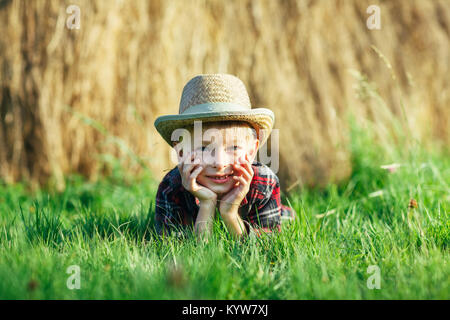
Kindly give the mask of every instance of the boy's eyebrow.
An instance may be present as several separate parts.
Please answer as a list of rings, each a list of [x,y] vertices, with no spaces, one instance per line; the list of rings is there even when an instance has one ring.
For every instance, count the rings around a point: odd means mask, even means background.
[[[226,141],[226,145],[241,145],[241,141],[237,138],[230,141]],[[203,140],[202,142],[202,146],[206,146],[210,145],[215,146],[216,144],[215,142],[207,141]]]
[[[231,134],[227,134],[224,136],[222,136],[222,142],[228,144],[241,144],[245,139],[244,137],[240,137],[239,134],[235,133]],[[210,139],[202,137],[202,145],[205,145],[214,144],[217,142],[215,137],[213,136],[209,138]]]

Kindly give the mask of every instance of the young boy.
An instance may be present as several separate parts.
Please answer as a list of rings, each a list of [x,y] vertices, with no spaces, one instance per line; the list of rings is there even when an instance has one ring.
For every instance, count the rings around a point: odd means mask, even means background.
[[[251,109],[250,101],[244,84],[234,76],[226,74],[204,74],[191,79],[183,89],[178,115],[161,116],[155,120],[155,127],[162,136],[177,152],[179,164],[165,176],[159,186],[156,198],[156,228],[159,234],[167,234],[192,226],[199,235],[210,233],[217,208],[228,231],[237,237],[280,229],[282,219],[292,220],[295,216],[294,210],[281,204],[279,180],[270,168],[254,160],[259,147],[264,144],[271,132],[274,120],[273,112],[266,108]]]

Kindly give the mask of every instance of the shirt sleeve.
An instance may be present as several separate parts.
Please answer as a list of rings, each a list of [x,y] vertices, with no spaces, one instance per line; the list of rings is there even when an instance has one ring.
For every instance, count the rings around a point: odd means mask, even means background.
[[[248,217],[249,222],[245,223],[249,234],[254,234],[259,236],[262,232],[270,233],[274,230],[281,231],[281,209],[280,184],[277,176],[273,175],[273,177],[267,178],[268,180],[263,191],[256,191],[260,193],[255,202],[254,207]]]

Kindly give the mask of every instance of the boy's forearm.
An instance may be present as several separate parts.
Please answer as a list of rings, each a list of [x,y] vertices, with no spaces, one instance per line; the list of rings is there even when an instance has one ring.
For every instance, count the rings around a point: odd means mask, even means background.
[[[245,225],[242,219],[239,215],[237,210],[224,214],[222,214],[222,218],[226,226],[228,231],[234,236],[239,237],[245,235],[247,232]]]
[[[207,234],[211,232],[215,214],[215,211],[216,203],[211,201],[209,202],[204,202],[200,203],[200,207],[199,210],[195,224],[195,230],[198,235]]]

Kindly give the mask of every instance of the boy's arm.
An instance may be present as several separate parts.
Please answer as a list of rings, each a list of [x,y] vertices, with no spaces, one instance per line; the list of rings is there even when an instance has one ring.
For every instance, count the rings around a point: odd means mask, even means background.
[[[195,231],[199,239],[204,235],[209,236],[212,230],[212,226],[214,221],[215,213],[216,201],[210,200],[212,201],[201,201],[199,206],[199,210],[195,224]]]
[[[238,163],[233,163],[233,169],[236,174],[233,178],[235,183],[232,189],[220,199],[221,203],[219,207],[220,213],[228,231],[233,235],[231,236],[239,237],[248,233],[244,222],[239,215],[239,206],[249,191],[251,183],[253,179],[254,173],[248,154],[246,154],[238,159]]]
[[[279,179],[269,168],[262,170],[258,167],[251,168],[247,155],[246,162],[240,161],[242,165],[234,166],[234,169],[243,174],[238,177],[240,183],[239,185],[240,189],[233,189],[221,199],[220,213],[229,232],[235,235],[240,236],[246,234],[254,235],[255,234],[259,235],[262,231],[266,232],[270,232],[275,228],[281,231],[281,209],[280,188]],[[252,187],[252,191],[250,197],[250,203],[251,209],[248,215],[248,221],[242,220],[238,212],[240,203],[250,190],[250,183]]]
[[[248,217],[249,222],[248,227],[249,232],[259,235],[263,232],[270,233],[275,229],[279,231],[281,230],[281,207],[280,186],[278,176],[274,175],[267,178],[269,182],[264,187],[263,191],[261,193],[261,186],[258,186],[256,193],[260,194],[256,196],[257,199],[253,205],[249,214]]]
[[[209,236],[214,219],[216,202],[217,202],[217,195],[211,190],[197,183],[197,178],[200,173],[204,169],[202,165],[200,165],[200,160],[201,154],[196,151],[191,152],[187,152],[185,156],[180,161],[178,168],[184,189],[195,197],[199,199],[200,202],[197,217],[194,228],[199,239],[203,235]]]
[[[238,212],[238,210],[236,210],[226,215],[222,215],[222,218],[228,231],[235,237],[239,237],[248,233],[245,223],[240,216]]]

